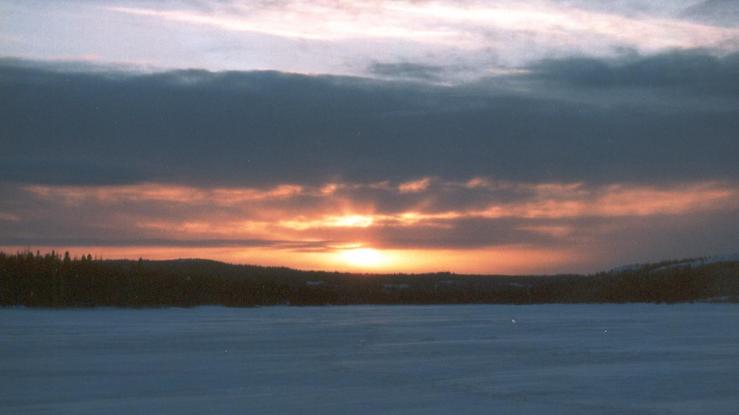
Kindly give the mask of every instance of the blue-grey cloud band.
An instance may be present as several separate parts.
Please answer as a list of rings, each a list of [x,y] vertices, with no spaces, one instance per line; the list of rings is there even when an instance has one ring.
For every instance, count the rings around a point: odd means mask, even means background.
[[[400,180],[429,176],[457,179],[484,176],[508,180],[660,183],[686,179],[735,180],[739,175],[739,142],[736,135],[739,130],[739,59],[736,54],[720,58],[696,52],[641,58],[615,64],[591,59],[550,60],[532,65],[526,73],[449,86],[343,77],[294,75],[276,72],[235,72],[179,71],[155,73],[64,71],[38,68],[31,62],[4,60],[0,66],[0,130],[4,150],[0,160],[0,172],[5,182],[74,184],[115,184],[153,181],[176,183],[263,185],[288,182],[313,184],[337,179],[353,181]]]

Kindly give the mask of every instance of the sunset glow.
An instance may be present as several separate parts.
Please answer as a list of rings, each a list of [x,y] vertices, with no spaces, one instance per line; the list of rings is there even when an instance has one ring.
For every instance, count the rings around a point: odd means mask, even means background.
[[[385,265],[388,260],[386,256],[376,249],[368,248],[355,248],[351,249],[346,249],[341,251],[339,255],[348,265],[362,269],[370,269]]]
[[[728,1],[686,0],[675,1],[445,0],[310,1],[102,0],[0,2],[0,251],[53,250],[115,258],[205,258],[237,263],[362,272],[556,273],[593,272],[628,263],[739,252],[739,150],[738,143],[739,3]]]
[[[622,232],[632,232],[632,221],[647,218],[690,218],[731,212],[739,206],[739,189],[728,183],[710,182],[658,187],[617,184],[595,186],[578,183],[508,183],[480,177],[456,182],[427,178],[395,185],[371,183],[338,183],[303,186],[285,184],[267,188],[207,188],[154,184],[115,186],[27,186],[17,189],[19,199],[32,201],[38,208],[55,206],[60,223],[85,219],[78,226],[91,236],[89,246],[68,247],[66,241],[50,238],[45,244],[9,244],[5,249],[45,246],[49,249],[73,249],[81,254],[88,250],[103,256],[117,258],[162,258],[195,257],[206,254],[211,258],[227,261],[291,266],[295,268],[392,272],[449,269],[459,272],[540,272],[544,270],[586,269],[608,250],[607,245],[593,245],[593,241]],[[9,227],[19,227],[37,214],[32,211],[3,211],[0,220]],[[486,228],[495,230],[461,247],[455,247],[459,240]],[[380,199],[396,199],[393,207],[381,207]],[[471,201],[468,205],[452,198],[460,197]],[[590,255],[578,251],[588,244]],[[371,247],[355,241],[371,241]]]

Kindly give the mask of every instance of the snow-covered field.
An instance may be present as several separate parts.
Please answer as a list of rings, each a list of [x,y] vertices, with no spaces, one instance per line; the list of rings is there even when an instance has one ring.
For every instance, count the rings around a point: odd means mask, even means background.
[[[131,310],[110,309],[71,310],[0,309],[0,413],[5,414],[205,414],[218,413],[255,414],[736,414],[739,407],[739,306],[724,304],[678,305],[409,306],[360,306],[304,308],[273,307],[249,309],[210,307],[187,309]]]

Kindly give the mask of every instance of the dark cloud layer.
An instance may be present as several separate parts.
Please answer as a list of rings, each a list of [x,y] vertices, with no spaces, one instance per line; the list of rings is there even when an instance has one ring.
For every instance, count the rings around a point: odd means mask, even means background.
[[[589,59],[573,59],[543,62],[531,68],[533,74],[515,76],[517,89],[504,88],[494,80],[450,87],[325,76],[308,76],[271,72],[234,72],[178,71],[149,74],[52,70],[8,60],[0,62],[0,135],[3,151],[0,157],[0,175],[5,181],[62,184],[114,184],[150,181],[193,184],[264,185],[289,182],[311,184],[332,181],[409,180],[425,176],[464,180],[477,176],[530,181],[646,182],[657,183],[681,180],[733,180],[739,177],[739,89],[737,55],[717,59],[699,51],[635,59],[617,64]],[[684,107],[654,106],[654,100],[670,103],[680,91],[699,91],[703,97]],[[646,102],[638,94],[609,106],[609,97],[657,88],[664,93]],[[717,97],[722,106],[701,106],[702,99]],[[578,89],[586,89],[588,97],[602,105],[579,100]],[[561,91],[572,91],[572,97],[563,97]]]
[[[368,69],[371,74],[377,75],[383,77],[415,80],[435,81],[440,80],[446,71],[446,68],[442,66],[429,65],[405,62],[395,63],[389,63],[375,62]]]
[[[739,20],[739,4],[734,0],[706,0],[695,5],[687,9],[682,13],[684,17],[714,24],[720,24],[729,27],[736,27]]]
[[[739,100],[739,54],[733,54],[722,57],[718,57],[695,51],[679,51],[645,58],[631,59],[624,61],[610,62],[589,58],[575,58],[543,61],[533,66],[533,77],[566,83],[570,85],[597,88],[616,88],[621,87],[670,89],[675,93],[685,92],[691,93],[727,95]]]

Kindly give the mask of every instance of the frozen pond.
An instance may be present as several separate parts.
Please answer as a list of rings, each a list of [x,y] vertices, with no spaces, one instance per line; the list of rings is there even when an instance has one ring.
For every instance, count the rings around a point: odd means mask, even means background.
[[[736,414],[739,407],[739,306],[714,304],[637,305],[436,306],[371,306],[233,309],[217,307],[147,310],[94,309],[82,310],[0,309],[0,414],[101,414],[196,414],[219,413],[250,414],[531,414]]]

